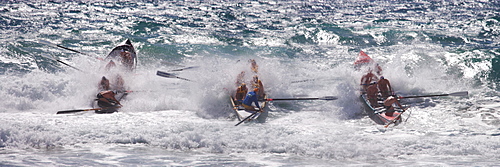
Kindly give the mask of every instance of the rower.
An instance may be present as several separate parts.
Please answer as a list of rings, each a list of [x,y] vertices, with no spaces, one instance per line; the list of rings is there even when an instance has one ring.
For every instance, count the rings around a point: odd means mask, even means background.
[[[133,57],[132,57],[130,52],[128,51],[126,51],[122,49],[120,53],[121,60],[121,64],[125,67],[126,67],[127,70],[132,71],[134,63],[133,61]]]
[[[110,71],[110,69],[116,67],[116,65],[113,60],[109,60],[111,61],[105,66],[105,70],[108,71]]]
[[[367,87],[366,91],[367,97],[369,101],[371,106],[375,108],[375,107],[379,107],[378,101],[378,97],[377,95],[379,90],[378,90],[377,86],[377,82],[373,82]]]
[[[235,101],[239,104],[241,104],[242,103],[244,98],[248,91],[247,87],[245,83],[241,83],[241,85],[237,88],[235,96]]]
[[[261,80],[257,78],[259,77],[256,74],[253,78],[253,83],[254,81],[253,86],[256,88],[258,88],[258,90],[257,94],[259,99],[263,99],[265,95],[264,88]]]
[[[376,72],[378,76],[379,74],[379,76],[382,75],[382,69],[378,63],[375,65]]]
[[[98,88],[99,86],[99,91],[108,90],[110,89],[110,84],[108,79],[107,79],[104,75],[99,83]]]
[[[379,81],[378,82],[378,87],[383,98],[386,98],[390,96],[388,95],[392,95],[393,92],[390,82],[382,76],[381,76]]]
[[[253,59],[248,60],[250,61],[251,65],[251,69],[254,73],[258,73],[258,66],[255,60]]]
[[[254,88],[254,90],[253,91],[248,93],[243,101],[242,105],[245,109],[245,111],[257,111],[262,112],[262,111],[259,105],[257,95],[256,93],[260,90],[258,88]],[[258,110],[253,106],[252,105],[253,102],[258,109]]]
[[[403,108],[401,104],[399,103],[398,99],[397,99],[393,96],[388,97],[384,102],[383,101],[384,106],[386,109],[385,115],[388,116],[393,116],[393,114],[395,111],[393,104],[396,104],[398,107]]]
[[[113,91],[114,90],[124,91],[125,90],[124,85],[124,81],[122,77],[120,76],[122,75],[117,74],[115,78],[116,79],[114,87]]]
[[[361,84],[363,88],[363,91],[367,91],[367,87],[369,86],[372,81],[377,81],[378,79],[373,73],[371,69],[369,69],[369,72],[362,77],[361,80]]]
[[[236,80],[236,86],[238,86],[242,84],[243,82],[244,84],[245,71],[241,71],[240,75],[239,73]]]
[[[116,92],[109,90],[106,90],[102,91],[97,94],[97,98],[96,100],[98,101],[97,105],[102,108],[118,107],[121,106],[120,102],[115,98]]]

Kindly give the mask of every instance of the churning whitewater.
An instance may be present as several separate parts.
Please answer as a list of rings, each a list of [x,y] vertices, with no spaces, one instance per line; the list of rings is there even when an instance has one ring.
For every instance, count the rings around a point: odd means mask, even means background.
[[[491,1],[420,1],[416,2],[372,1],[368,2],[353,0],[328,2],[316,1],[184,1],[178,2],[80,1],[0,2],[0,161],[0,166],[494,166],[500,164],[500,96],[497,83],[500,79],[499,57],[500,53],[500,3]],[[389,79],[397,96],[432,95],[468,91],[468,96],[446,96],[402,99],[401,103],[410,108],[404,112],[401,124],[386,127],[377,124],[366,115],[360,98],[360,79],[367,71],[354,69],[353,64],[361,50],[380,65],[384,77]],[[107,62],[102,60],[115,47],[128,38],[137,51],[137,65],[132,73],[122,76],[128,95],[119,102],[123,105],[117,113],[97,114],[92,110],[57,115],[57,111],[91,109]],[[299,98],[336,96],[335,100],[307,100],[269,101],[267,108],[269,115],[264,123],[249,122],[234,126],[239,122],[228,98],[235,93],[238,74],[245,70],[245,79],[249,84],[254,74],[249,59],[254,59],[259,67],[257,75],[263,84],[268,98]],[[156,74],[159,70],[169,74],[162,77]]]

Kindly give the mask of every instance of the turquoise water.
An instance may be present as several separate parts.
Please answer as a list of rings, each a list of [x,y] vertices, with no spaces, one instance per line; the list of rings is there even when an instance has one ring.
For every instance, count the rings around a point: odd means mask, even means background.
[[[97,2],[1,2],[0,7],[0,101],[0,164],[8,166],[58,166],[62,165],[105,166],[223,166],[362,166],[366,165],[425,166],[486,166],[498,164],[500,124],[498,82],[500,78],[498,62],[500,40],[499,3],[492,1],[457,1],[453,2],[433,1],[352,1],[331,2],[311,1],[234,1]],[[377,125],[363,114],[358,98],[358,83],[363,73],[352,69],[352,64],[361,49],[382,66],[384,74],[399,95],[420,95],[469,91],[468,98],[454,97],[413,99],[404,102],[412,106],[407,121],[396,127],[384,128]],[[102,115],[86,112],[68,115],[56,115],[56,111],[88,108],[95,93],[95,86],[101,77],[100,68],[104,63],[95,58],[107,55],[110,50],[125,39],[130,39],[138,52],[138,66],[136,72],[124,78],[129,89],[136,91],[128,96],[120,113]],[[270,97],[306,97],[339,96],[336,101],[306,101],[274,102],[267,122],[263,124],[250,124],[234,127],[236,121],[231,119],[228,97],[233,90],[236,77],[243,69],[250,74],[248,59],[255,59],[259,66],[259,75]],[[192,66],[199,68],[174,73],[195,82],[155,76],[157,70],[165,71]],[[57,58],[82,71],[77,71],[52,59]],[[86,54],[81,54],[59,48],[57,44]]]

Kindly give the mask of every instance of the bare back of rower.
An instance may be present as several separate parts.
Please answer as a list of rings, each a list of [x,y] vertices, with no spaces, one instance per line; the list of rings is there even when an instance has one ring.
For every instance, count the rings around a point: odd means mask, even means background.
[[[362,85],[364,90],[366,91],[367,88],[370,84],[371,83],[375,80],[376,82],[378,79],[378,77],[373,74],[371,70],[368,73],[361,78],[361,85]]]
[[[387,98],[388,96],[392,94],[393,91],[389,81],[382,76],[378,82],[378,87],[383,98]]]

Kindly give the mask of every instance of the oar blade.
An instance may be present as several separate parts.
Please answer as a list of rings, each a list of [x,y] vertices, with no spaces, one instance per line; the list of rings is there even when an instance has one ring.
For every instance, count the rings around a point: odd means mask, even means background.
[[[339,98],[335,96],[326,96],[319,99],[322,100],[336,100]]]
[[[83,109],[71,110],[59,111],[55,114],[64,114],[73,113],[85,111],[97,110],[101,109],[100,108],[98,109]]]
[[[192,82],[193,81],[185,78],[179,77],[175,77],[178,79],[179,79]]]
[[[121,106],[115,106],[113,107],[98,108],[84,109],[68,110],[63,111],[59,111],[55,114],[65,114],[78,112],[87,111],[101,110],[106,109],[117,108],[121,108]]]
[[[170,70],[171,71],[181,71],[191,69],[197,68],[200,66],[189,66],[191,67],[187,67],[178,69]]]
[[[458,92],[448,94],[451,96],[468,96],[468,91],[461,91],[463,92]]]
[[[173,74],[165,72],[159,71],[157,71],[156,75],[163,77],[170,78],[174,78],[177,77]]]
[[[191,80],[184,78],[176,76],[174,75],[176,74],[166,73],[168,72],[157,71],[157,75],[162,77],[171,78],[175,78],[183,80],[190,81],[192,82],[192,80]]]
[[[66,110],[64,111],[59,111],[55,114],[64,114],[71,113],[80,112],[84,110]]]

